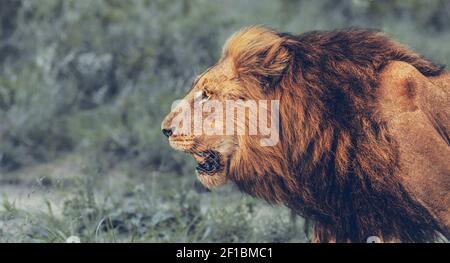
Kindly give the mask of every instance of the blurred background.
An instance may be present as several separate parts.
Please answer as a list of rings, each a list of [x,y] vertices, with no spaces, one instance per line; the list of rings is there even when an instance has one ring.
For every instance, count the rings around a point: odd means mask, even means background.
[[[399,41],[439,63],[450,66],[450,0],[322,0],[312,1],[290,0],[234,0],[226,1],[184,0],[173,1],[157,0],[0,0],[0,242],[64,242],[70,236],[77,236],[84,242],[305,242],[309,240],[308,231],[303,231],[305,222],[281,206],[272,206],[243,195],[230,186],[209,193],[197,183],[194,170],[195,163],[190,157],[172,150],[160,131],[160,121],[169,110],[173,100],[182,97],[190,87],[194,76],[213,64],[220,57],[222,45],[229,35],[243,26],[261,24],[292,33],[355,26],[381,29]]]

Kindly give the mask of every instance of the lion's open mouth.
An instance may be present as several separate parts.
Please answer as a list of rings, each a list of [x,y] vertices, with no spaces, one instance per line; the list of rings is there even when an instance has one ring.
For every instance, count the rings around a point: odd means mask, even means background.
[[[199,165],[195,166],[198,173],[209,175],[213,175],[217,173],[223,169],[223,167],[220,153],[216,151],[212,150],[208,150],[203,152],[195,153],[194,156],[197,161]]]

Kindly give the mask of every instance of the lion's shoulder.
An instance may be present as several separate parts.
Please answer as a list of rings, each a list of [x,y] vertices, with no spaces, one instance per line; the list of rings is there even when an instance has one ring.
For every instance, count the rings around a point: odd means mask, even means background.
[[[392,61],[385,66],[380,75],[380,82],[378,91],[380,104],[386,117],[391,118],[407,112],[421,111],[426,116],[429,123],[448,145],[449,144],[450,122],[450,98],[449,94],[450,78],[447,78],[448,74],[444,74],[439,77],[426,77],[412,65],[401,61]]]

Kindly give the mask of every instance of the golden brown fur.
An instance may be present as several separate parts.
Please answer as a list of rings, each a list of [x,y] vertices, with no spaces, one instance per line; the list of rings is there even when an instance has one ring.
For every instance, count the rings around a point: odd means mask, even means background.
[[[186,98],[192,101],[193,93],[207,87],[216,99],[280,99],[280,143],[271,147],[261,147],[258,136],[177,136],[184,144],[176,144],[174,138],[170,138],[173,147],[192,153],[211,148],[218,151],[226,168],[212,176],[198,176],[207,187],[215,187],[230,179],[243,191],[273,203],[283,203],[297,213],[315,222],[314,242],[363,242],[370,236],[377,236],[386,241],[421,242],[434,240],[438,231],[449,237],[450,175],[448,136],[449,132],[448,75],[441,76],[442,68],[392,41],[379,32],[360,30],[328,32],[312,32],[297,36],[277,32],[261,27],[250,27],[238,32],[228,40],[220,62],[200,77]],[[171,112],[162,124],[164,129],[175,116]]]

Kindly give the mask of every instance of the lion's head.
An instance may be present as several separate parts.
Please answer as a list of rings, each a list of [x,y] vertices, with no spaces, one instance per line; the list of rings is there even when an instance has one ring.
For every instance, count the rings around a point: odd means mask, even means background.
[[[244,156],[248,156],[247,146],[255,140],[259,140],[258,146],[276,148],[278,143],[278,125],[271,117],[277,118],[275,110],[277,105],[272,101],[280,99],[271,88],[283,72],[289,55],[281,49],[282,40],[276,33],[262,27],[252,27],[241,31],[232,36],[225,45],[223,55],[217,64],[198,76],[195,80],[192,88],[184,98],[177,102],[162,124],[163,133],[168,137],[171,146],[175,149],[192,154],[198,164],[196,168],[198,178],[206,187],[211,188],[219,186],[227,182],[229,169],[237,166]],[[261,119],[267,116],[267,124]],[[261,123],[265,127],[256,127]],[[264,139],[273,140],[267,143]]]

